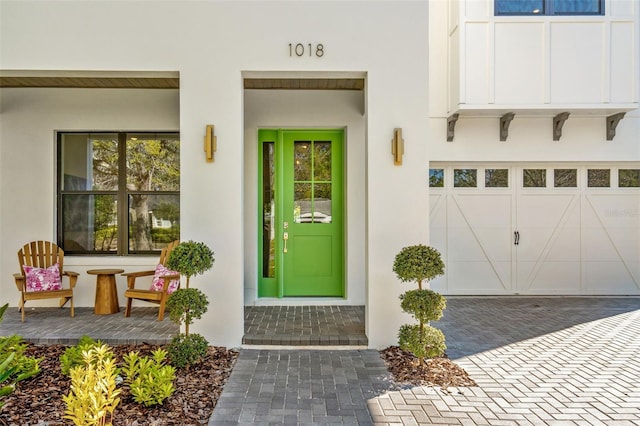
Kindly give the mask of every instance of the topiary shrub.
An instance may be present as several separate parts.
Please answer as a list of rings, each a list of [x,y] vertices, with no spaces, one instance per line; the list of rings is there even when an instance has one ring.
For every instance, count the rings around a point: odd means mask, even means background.
[[[202,291],[192,288],[179,289],[172,293],[168,299],[166,304],[170,319],[177,324],[185,323],[185,334],[189,336],[189,326],[196,319],[200,319],[208,309],[208,298]]]
[[[186,288],[177,290],[171,294],[167,300],[167,307],[170,319],[176,323],[185,325],[185,333],[176,336],[168,347],[168,351],[173,365],[182,368],[199,360],[207,355],[208,341],[198,334],[189,335],[189,326],[196,319],[200,319],[208,310],[208,300],[205,294],[199,290],[189,288],[189,281],[191,276],[201,274],[213,267],[214,259],[214,252],[203,243],[190,241],[181,243],[173,249],[167,262],[167,267],[187,277]]]
[[[402,310],[410,314],[421,323],[426,323],[430,321],[437,321],[442,317],[443,311],[446,307],[446,299],[440,294],[434,291],[426,289],[421,289],[407,291],[400,296]]]
[[[403,325],[399,331],[399,344],[400,348],[414,354],[419,360],[420,365],[424,365],[424,358],[442,356],[446,349],[444,336],[441,331],[428,325],[429,321],[434,321],[440,319],[443,311],[446,307],[446,300],[442,295],[429,289],[423,289],[422,284],[444,273],[444,264],[438,250],[424,245],[416,245],[403,248],[396,256],[394,260],[393,269],[399,279],[403,282],[414,282],[418,283],[418,289],[408,291],[400,296],[402,311],[409,313],[419,322],[415,325]]]
[[[440,252],[436,249],[423,245],[414,245],[403,248],[396,256],[394,261],[393,270],[402,282],[418,282],[418,289],[422,289],[422,281],[428,281],[444,273],[444,264],[441,258]]]
[[[172,270],[177,272],[187,277],[186,284],[186,288],[189,288],[190,277],[202,274],[213,267],[214,259],[214,253],[207,245],[201,242],[190,241],[182,242],[175,247],[171,252],[167,261],[167,267]]]
[[[399,333],[399,344],[400,348],[409,352],[420,359],[421,364],[424,358],[430,358],[442,356],[446,349],[444,334],[437,328],[430,326],[421,326],[417,324],[411,325],[406,325],[401,326]]]
[[[195,333],[190,335],[180,334],[174,338],[168,346],[167,349],[173,365],[180,368],[183,368],[198,361],[206,356],[209,344],[205,338],[198,334]]]

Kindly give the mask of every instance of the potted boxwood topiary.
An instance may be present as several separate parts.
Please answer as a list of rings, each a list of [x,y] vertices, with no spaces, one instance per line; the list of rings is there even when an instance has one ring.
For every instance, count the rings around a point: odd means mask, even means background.
[[[423,366],[425,357],[429,358],[443,355],[446,349],[444,336],[441,331],[428,325],[429,321],[434,321],[440,319],[446,306],[446,300],[442,295],[429,289],[422,289],[423,282],[427,282],[444,273],[444,264],[438,250],[424,245],[416,245],[403,248],[395,257],[393,269],[399,279],[403,282],[417,282],[419,289],[407,291],[400,296],[402,309],[413,316],[419,323],[414,325],[404,324],[399,331],[399,346],[417,357],[421,366]]]
[[[207,353],[208,343],[202,335],[189,333],[189,326],[196,319],[200,319],[208,310],[208,299],[202,291],[189,287],[191,276],[202,274],[213,267],[214,259],[214,253],[205,243],[190,241],[181,243],[173,249],[167,261],[167,267],[187,277],[186,288],[177,290],[171,294],[167,300],[167,308],[171,320],[179,324],[185,324],[185,333],[177,336],[173,339],[168,348],[168,352],[175,366],[182,367],[193,363],[204,357]]]

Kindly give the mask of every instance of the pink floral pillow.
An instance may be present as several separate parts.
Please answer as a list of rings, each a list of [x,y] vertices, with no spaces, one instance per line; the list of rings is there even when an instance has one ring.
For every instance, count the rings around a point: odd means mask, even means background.
[[[178,273],[167,268],[163,264],[158,264],[155,270],[154,278],[153,278],[151,287],[150,289],[154,291],[162,291],[164,285],[164,281],[163,277],[169,275],[178,275]],[[170,281],[168,288],[167,293],[170,294],[175,291],[178,287],[180,283],[179,279],[175,279]]]
[[[38,268],[31,266],[23,265],[23,269],[26,276],[26,291],[33,291],[62,290],[59,264],[57,263],[47,268]]]

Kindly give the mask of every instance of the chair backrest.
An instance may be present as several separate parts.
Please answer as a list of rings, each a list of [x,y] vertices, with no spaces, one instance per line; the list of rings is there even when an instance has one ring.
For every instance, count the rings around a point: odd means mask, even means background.
[[[20,269],[24,275],[23,265],[33,266],[39,268],[47,268],[57,263],[59,264],[59,269],[62,274],[63,268],[64,253],[63,249],[59,248],[55,243],[47,241],[33,241],[26,244],[18,251],[18,258]]]
[[[175,240],[167,245],[166,247],[162,249],[160,256],[160,258],[159,263],[165,266],[171,252],[180,242],[179,240]]]

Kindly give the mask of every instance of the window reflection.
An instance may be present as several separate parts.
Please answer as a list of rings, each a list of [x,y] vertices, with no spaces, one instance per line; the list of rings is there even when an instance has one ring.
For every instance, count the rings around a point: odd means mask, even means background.
[[[429,169],[429,187],[444,187],[444,169]]]
[[[523,187],[527,188],[530,187],[546,187],[546,169],[523,169]]]
[[[588,169],[588,175],[587,179],[588,183],[588,187],[610,187],[610,169]]]
[[[508,169],[485,169],[485,187],[489,188],[492,187],[508,187]]]
[[[454,169],[454,187],[477,187],[477,169]]]
[[[262,251],[263,257],[263,277],[271,278],[275,277],[275,179],[274,142],[265,142],[263,145],[263,160],[262,169],[263,179],[262,183],[263,189],[262,197],[263,209],[263,218],[262,241],[263,247]]]
[[[294,146],[294,223],[332,223],[332,190],[331,186],[332,174],[332,149],[330,141],[295,141]]]

